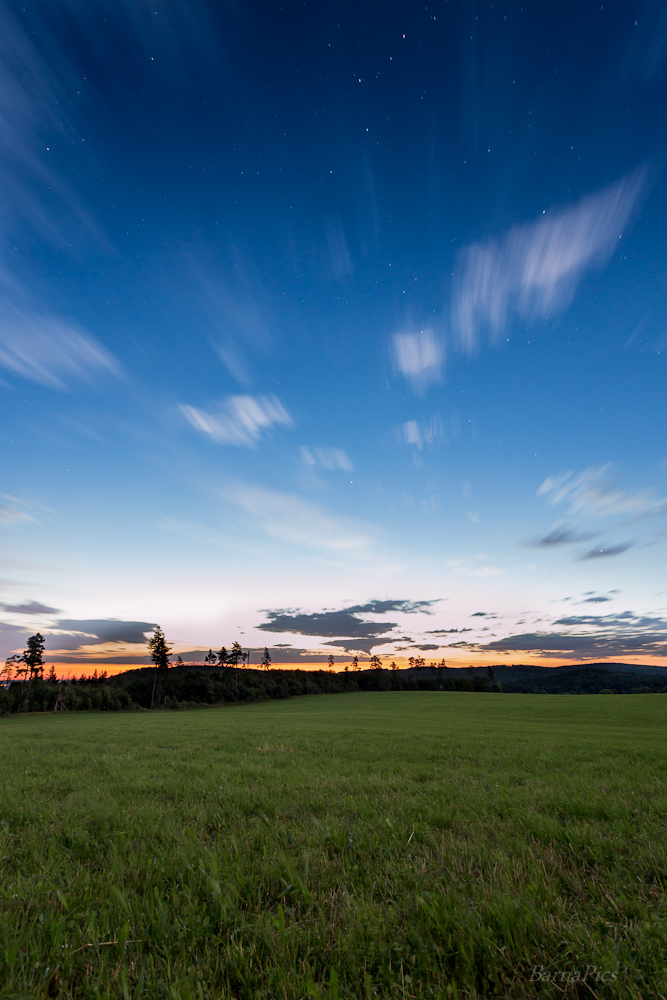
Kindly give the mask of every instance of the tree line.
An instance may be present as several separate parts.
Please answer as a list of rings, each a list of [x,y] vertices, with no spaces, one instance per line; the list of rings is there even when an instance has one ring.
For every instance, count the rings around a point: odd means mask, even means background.
[[[247,702],[305,695],[365,691],[418,690],[500,691],[488,677],[467,676],[461,671],[445,671],[445,663],[432,664],[423,677],[398,670],[393,660],[389,669],[384,669],[380,657],[370,657],[368,663],[371,669],[363,670],[356,655],[340,672],[333,672],[334,658],[329,656],[326,669],[315,670],[285,669],[272,665],[268,647],[257,668],[248,668],[248,653],[237,643],[205,658],[206,668],[170,661],[171,649],[159,625],[147,641],[153,666],[133,669],[109,677],[103,672],[64,681],[56,676],[53,666],[45,677],[44,638],[39,633],[29,638],[25,652],[9,657],[1,674],[4,683],[0,690],[0,713],[28,711],[123,710],[177,709],[202,705]],[[426,665],[418,657],[414,665]]]

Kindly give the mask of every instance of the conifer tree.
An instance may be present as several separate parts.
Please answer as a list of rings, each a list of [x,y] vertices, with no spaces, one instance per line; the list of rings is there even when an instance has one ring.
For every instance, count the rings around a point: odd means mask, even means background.
[[[43,655],[45,643],[45,638],[39,633],[29,637],[27,641],[27,647],[23,655],[23,659],[29,670],[29,679],[38,678],[42,678],[44,666]]]
[[[265,647],[261,661],[261,666],[267,671],[270,667],[271,661],[271,657],[269,651],[267,647]]]
[[[148,641],[148,648],[150,652],[152,661],[158,669],[167,669],[169,666],[169,655],[171,648],[167,643],[163,630],[158,626],[156,626],[152,635]]]
[[[147,643],[155,668],[151,700],[151,708],[155,700],[156,686],[158,674],[169,667],[169,655],[171,648],[167,643],[165,635],[160,626],[156,626],[153,633]]]

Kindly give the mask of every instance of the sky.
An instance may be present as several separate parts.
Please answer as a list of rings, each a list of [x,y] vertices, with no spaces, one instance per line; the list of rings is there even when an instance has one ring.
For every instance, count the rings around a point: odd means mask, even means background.
[[[184,660],[238,640],[257,662],[266,645],[275,663],[342,664],[377,653],[385,663],[421,656],[450,664],[598,662],[667,663],[667,443],[665,439],[667,15],[662,4],[651,2],[362,2],[223,0],[63,0],[59,4],[6,2],[0,12],[0,389],[2,393],[0,516],[0,656],[20,652],[36,630],[47,636],[47,661],[81,670],[102,662],[114,670],[146,661],[146,636],[157,623]]]

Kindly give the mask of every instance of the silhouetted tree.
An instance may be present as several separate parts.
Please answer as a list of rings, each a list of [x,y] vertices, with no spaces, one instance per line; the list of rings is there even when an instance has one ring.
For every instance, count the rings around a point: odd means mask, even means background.
[[[27,648],[23,654],[23,658],[28,668],[30,680],[43,677],[43,669],[44,667],[43,656],[45,641],[44,637],[39,633],[29,637],[27,641]]]
[[[156,685],[158,674],[169,668],[169,654],[171,650],[167,643],[163,630],[158,626],[156,626],[152,635],[149,639],[147,644],[155,667],[154,679],[151,700],[151,708],[155,699]]]
[[[359,665],[358,656],[355,656],[352,662],[354,671],[358,671],[360,670]]]
[[[19,680],[25,677],[28,671],[28,668],[25,662],[22,654],[15,654],[8,657],[5,662],[5,666],[2,672],[8,680],[16,679]]]
[[[239,643],[235,641],[232,646],[229,654],[228,655],[228,662],[233,666],[237,667],[239,662],[243,657],[243,651]]]
[[[334,659],[333,655],[330,654],[328,658],[328,667],[329,671],[333,671],[334,665]]]
[[[269,651],[265,646],[261,662],[261,666],[267,671],[270,667],[271,661],[271,657]]]
[[[397,671],[398,669],[398,667],[394,660],[392,661],[390,665],[390,669],[393,671]]]
[[[147,644],[153,662],[158,669],[167,669],[169,666],[169,655],[171,648],[167,643],[163,630],[158,626],[156,626]]]
[[[44,667],[43,658],[45,639],[39,632],[28,638],[26,650],[18,656],[9,659],[13,661],[16,677],[28,682],[23,684],[20,706],[27,702],[33,680],[43,678],[43,671]]]
[[[370,659],[370,665],[371,669],[378,670],[382,669],[382,661],[378,655],[373,655]]]
[[[218,663],[221,667],[228,663],[228,653],[225,647],[223,646],[218,653]]]
[[[205,663],[209,665],[215,664],[217,660],[217,655],[213,653],[211,649],[210,649],[205,659]]]

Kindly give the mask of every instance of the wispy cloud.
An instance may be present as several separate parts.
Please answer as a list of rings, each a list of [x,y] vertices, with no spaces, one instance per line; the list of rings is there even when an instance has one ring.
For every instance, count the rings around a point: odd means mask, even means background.
[[[5,524],[9,525],[24,522],[29,522],[35,520],[27,512],[16,507],[6,504],[0,504],[0,524]]]
[[[595,532],[579,532],[571,528],[567,527],[561,523],[556,525],[545,535],[541,537],[532,539],[525,543],[532,547],[537,547],[550,548],[577,543],[590,540],[595,536]]]
[[[619,515],[639,515],[667,513],[667,497],[657,497],[653,491],[649,489],[632,492],[621,491],[616,487],[611,463],[598,466],[592,466],[576,475],[570,471],[547,477],[537,490],[537,495],[545,497],[553,506],[566,503],[571,513],[584,517],[593,517],[604,518]]]
[[[5,4],[0,13],[0,99],[2,106],[2,125],[0,129],[0,153],[2,161],[0,180],[5,228],[11,231],[16,223],[26,222],[42,237],[64,244],[63,232],[77,225],[91,234],[94,228],[64,176],[54,162],[54,146],[73,139],[75,132],[71,114],[85,99],[80,96],[80,80],[47,26],[47,22],[32,11],[28,27],[25,17],[17,18]],[[85,146],[77,142],[77,153],[85,157]],[[71,99],[76,92],[79,102]]]
[[[32,601],[21,604],[12,604],[0,603],[0,609],[7,613],[23,614],[28,615],[50,615],[58,613],[58,609],[46,605],[36,601]]]
[[[331,447],[323,447],[301,446],[300,453],[304,464],[311,467],[320,467],[328,471],[334,471],[338,470],[347,471],[353,471],[353,465],[348,455],[343,449]]]
[[[591,560],[616,556],[622,554],[635,546],[636,542],[630,541],[610,546],[591,549],[586,553],[580,557],[581,561]]]
[[[89,381],[103,373],[120,376],[120,366],[110,353],[90,335],[79,330],[74,325],[56,317],[41,314],[21,304],[6,294],[0,296],[0,365],[15,374],[53,389],[66,390],[72,380]]]
[[[425,447],[434,445],[444,437],[444,427],[442,419],[436,414],[426,421],[409,420],[400,425],[398,432],[398,443],[408,445],[420,450]]]
[[[504,570],[488,565],[480,564],[486,559],[485,555],[481,554],[474,557],[447,560],[445,564],[454,574],[483,578],[502,575]]]
[[[298,496],[244,484],[238,484],[224,492],[225,497],[248,514],[262,531],[269,536],[290,544],[329,552],[361,555],[368,550],[374,541],[374,532],[371,527],[334,514]]]
[[[603,266],[610,258],[641,194],[646,173],[640,169],[630,176],[559,211],[546,212],[536,221],[510,230],[504,237],[475,244],[463,250],[456,269],[452,307],[452,328],[457,333],[460,347],[469,354],[478,349],[483,332],[487,331],[492,339],[499,339],[513,314],[528,321],[547,316],[568,306],[584,274],[593,267]]]
[[[440,381],[442,366],[444,362],[444,349],[440,340],[432,330],[427,329],[419,332],[401,332],[394,334],[392,341],[392,357],[395,369],[411,382],[415,392],[422,393],[431,383]]]
[[[293,419],[280,401],[274,395],[264,396],[237,395],[227,398],[215,411],[209,412],[187,405],[180,405],[181,411],[192,426],[219,444],[242,446],[252,446],[256,444],[264,432],[276,425],[288,428],[294,425]]]
[[[334,280],[340,282],[350,277],[353,272],[352,260],[341,221],[337,218],[330,218],[326,225],[326,236],[328,247],[331,273]]]
[[[22,498],[7,494],[0,494],[0,524],[12,525],[21,523],[51,521],[58,518],[57,513],[35,500]]]

